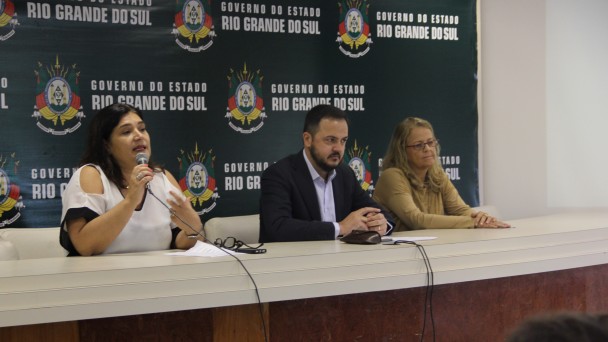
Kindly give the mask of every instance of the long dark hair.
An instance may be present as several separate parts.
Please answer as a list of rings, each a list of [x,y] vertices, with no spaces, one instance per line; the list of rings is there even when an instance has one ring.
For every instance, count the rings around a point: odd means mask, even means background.
[[[137,108],[127,104],[115,103],[104,108],[94,115],[90,124],[86,147],[80,162],[80,166],[88,164],[96,164],[101,168],[109,180],[116,184],[120,188],[126,187],[121,170],[115,158],[109,152],[109,140],[113,130],[124,116],[129,113],[136,113],[143,121],[143,113]]]

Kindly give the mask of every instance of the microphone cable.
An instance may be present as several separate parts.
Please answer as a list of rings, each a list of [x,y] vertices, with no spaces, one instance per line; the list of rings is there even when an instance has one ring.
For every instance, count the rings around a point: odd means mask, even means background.
[[[244,269],[254,286],[255,292],[257,298],[259,311],[262,324],[262,328],[264,336],[264,341],[268,342],[268,334],[266,330],[266,324],[263,312],[263,307],[260,296],[258,287],[253,277],[249,271],[240,259],[235,255],[216,245],[207,239],[205,229],[203,224],[202,230],[203,234],[195,229],[187,222],[174,212],[169,206],[156,196],[149,186],[146,187],[148,193],[153,196],[156,200],[169,210],[169,212],[186,225],[186,226],[203,239],[203,242],[206,242],[215,247],[219,249],[228,255],[234,258],[241,266]]]
[[[431,265],[430,260],[423,246],[413,241],[402,240],[398,240],[393,242],[394,245],[405,244],[409,244],[415,246],[419,251],[422,256],[425,265],[426,271],[426,279],[425,296],[423,314],[423,322],[421,335],[419,340],[423,342],[426,329],[427,313],[427,305],[429,309],[433,341],[437,340],[436,339],[435,330],[435,325],[433,313],[433,303],[432,303],[434,284],[434,274]]]

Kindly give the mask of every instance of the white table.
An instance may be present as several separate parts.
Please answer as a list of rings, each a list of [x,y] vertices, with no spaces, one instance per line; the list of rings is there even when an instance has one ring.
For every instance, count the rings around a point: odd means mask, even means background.
[[[213,258],[169,256],[164,252],[104,256],[0,261],[0,327],[185,310],[231,306],[257,303],[254,287],[241,266],[230,256]],[[436,240],[422,241],[433,268],[435,285],[456,283],[608,264],[608,210],[586,211],[510,221],[515,229],[431,230],[394,233],[395,236],[437,236]],[[268,303],[280,301],[421,287],[426,284],[426,270],[419,251],[411,245],[351,245],[336,241],[307,242],[266,244],[267,254],[239,256],[257,283],[261,302]]]

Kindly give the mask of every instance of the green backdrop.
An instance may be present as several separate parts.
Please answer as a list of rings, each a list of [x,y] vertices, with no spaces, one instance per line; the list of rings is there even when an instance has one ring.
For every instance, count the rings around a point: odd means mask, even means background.
[[[127,102],[142,108],[152,140],[153,158],[180,179],[184,190],[197,199],[196,208],[204,220],[217,216],[249,214],[258,212],[259,178],[266,166],[301,148],[301,133],[305,112],[317,103],[331,103],[347,110],[352,121],[346,159],[358,171],[363,187],[371,192],[380,172],[378,168],[395,124],[407,116],[419,116],[432,121],[441,144],[442,163],[466,202],[478,206],[477,20],[474,0],[383,0],[367,1],[287,0],[240,2],[228,1],[90,0],[73,1],[0,1],[0,227],[33,227],[58,226],[61,212],[61,193],[79,160],[91,116],[102,107],[113,102]]]

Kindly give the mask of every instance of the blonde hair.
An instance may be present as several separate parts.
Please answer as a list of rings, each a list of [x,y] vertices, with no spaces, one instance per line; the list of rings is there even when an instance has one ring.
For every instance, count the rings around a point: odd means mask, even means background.
[[[406,152],[406,146],[410,135],[414,128],[426,128],[430,130],[435,137],[432,125],[426,120],[415,117],[409,117],[399,123],[395,128],[387,149],[383,162],[382,170],[385,170],[392,167],[402,170],[412,185],[417,189],[423,188],[423,184],[419,181],[411,167]],[[439,160],[440,147],[436,144],[436,161],[428,171],[425,182],[429,184],[430,190],[438,192],[442,182],[444,172]]]

